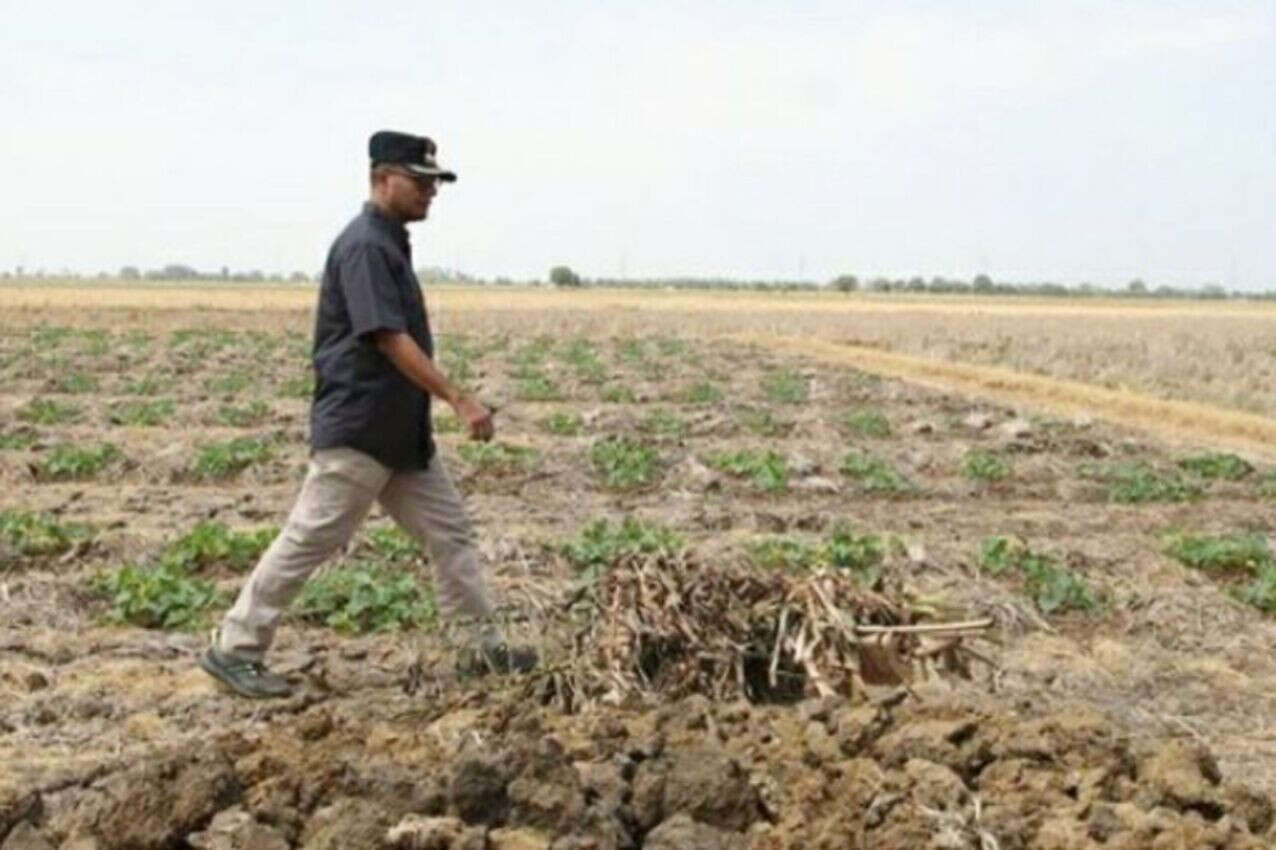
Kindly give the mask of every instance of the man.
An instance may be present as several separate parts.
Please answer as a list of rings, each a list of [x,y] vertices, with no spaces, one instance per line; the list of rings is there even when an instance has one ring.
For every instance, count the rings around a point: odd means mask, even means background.
[[[281,533],[266,550],[221,625],[213,644],[199,658],[200,667],[237,693],[251,697],[280,697],[291,692],[288,683],[263,664],[281,615],[316,567],[346,544],[375,500],[405,530],[430,550],[441,614],[465,616],[480,624],[462,650],[457,669],[469,673],[527,671],[537,663],[534,651],[509,647],[492,621],[493,605],[479,567],[473,531],[458,494],[435,450],[431,427],[431,395],[449,403],[474,440],[490,440],[495,430],[490,412],[449,381],[433,362],[433,342],[420,288],[413,270],[406,223],[425,219],[440,182],[454,182],[457,175],[437,165],[435,144],[428,138],[382,130],[370,137],[371,193],[362,211],[339,235],[329,252],[319,293],[313,352],[316,382],[311,411],[311,460],[299,497]]]

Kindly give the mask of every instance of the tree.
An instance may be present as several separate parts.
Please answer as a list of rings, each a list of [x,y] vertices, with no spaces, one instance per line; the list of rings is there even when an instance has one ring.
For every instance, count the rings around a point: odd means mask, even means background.
[[[134,266],[129,265],[121,268],[119,272],[119,277],[124,280],[138,280],[141,276],[139,269]]]
[[[972,285],[973,290],[977,292],[990,292],[993,288],[993,282],[989,276],[981,273],[974,278]]]
[[[570,267],[563,265],[552,267],[549,273],[549,281],[555,286],[577,288],[583,285],[582,280]]]
[[[836,290],[842,292],[853,292],[859,289],[859,282],[856,276],[852,274],[845,274],[837,277],[831,283],[831,287]]]
[[[1140,279],[1137,278],[1130,281],[1126,288],[1128,293],[1132,295],[1142,295],[1147,293],[1147,285]]]

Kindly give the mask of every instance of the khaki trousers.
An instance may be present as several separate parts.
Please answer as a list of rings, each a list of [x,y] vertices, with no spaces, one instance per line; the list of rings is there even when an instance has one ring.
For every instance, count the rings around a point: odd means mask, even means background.
[[[218,639],[219,651],[247,660],[261,661],[273,640],[280,617],[316,568],[349,541],[375,499],[397,524],[428,549],[434,566],[437,603],[442,616],[466,616],[481,622],[490,618],[493,608],[483,576],[479,570],[475,536],[460,497],[437,453],[425,470],[395,471],[353,448],[336,448],[314,451],[300,493],[283,530],[263,554],[222,624]]]

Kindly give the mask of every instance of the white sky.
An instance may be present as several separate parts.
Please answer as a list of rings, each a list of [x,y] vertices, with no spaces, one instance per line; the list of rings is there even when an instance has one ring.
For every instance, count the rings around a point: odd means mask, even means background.
[[[564,262],[586,276],[696,276],[829,279],[839,273],[973,277],[1120,285],[1137,276],[1155,284],[1276,288],[1276,2],[852,2],[835,0],[603,3],[591,1],[260,4],[241,2],[0,2],[5,25],[0,35],[0,268],[93,271],[181,262],[204,269],[318,270],[330,241],[366,195],[366,137],[383,126],[431,135],[461,180],[443,189],[428,222],[414,227],[415,262],[524,279]]]

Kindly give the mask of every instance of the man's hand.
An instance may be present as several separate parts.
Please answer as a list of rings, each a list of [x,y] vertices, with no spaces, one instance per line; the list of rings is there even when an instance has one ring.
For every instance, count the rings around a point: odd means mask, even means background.
[[[453,405],[456,414],[467,426],[471,439],[487,442],[494,436],[494,426],[491,414],[488,409],[476,401],[468,397],[460,397]]]

